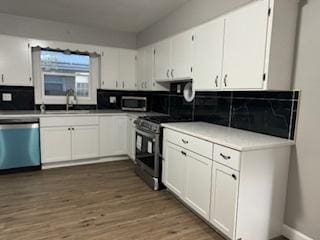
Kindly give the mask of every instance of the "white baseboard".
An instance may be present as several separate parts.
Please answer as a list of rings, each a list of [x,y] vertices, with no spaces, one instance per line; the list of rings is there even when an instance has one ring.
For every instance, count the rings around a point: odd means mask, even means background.
[[[290,240],[313,240],[313,239],[294,229],[286,225],[283,225],[283,236],[289,239]]]
[[[42,169],[51,169],[56,168],[67,167],[83,165],[93,164],[109,162],[127,160],[129,160],[130,159],[126,156],[117,156],[115,157],[109,157],[96,159],[92,159],[88,160],[89,159],[83,160],[71,161],[67,161],[63,162],[46,164],[42,164]]]

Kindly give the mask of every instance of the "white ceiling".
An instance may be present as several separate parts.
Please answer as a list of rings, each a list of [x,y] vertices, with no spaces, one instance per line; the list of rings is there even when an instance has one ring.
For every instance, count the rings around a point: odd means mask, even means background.
[[[122,31],[131,32],[139,32],[145,29],[181,6],[190,0],[0,0],[0,12],[10,14],[21,16],[37,18],[68,23],[78,24]]]

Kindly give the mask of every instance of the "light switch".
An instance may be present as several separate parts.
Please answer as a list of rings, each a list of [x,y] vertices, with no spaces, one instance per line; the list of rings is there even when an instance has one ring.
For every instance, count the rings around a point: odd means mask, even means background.
[[[10,93],[3,93],[2,96],[2,101],[7,101],[8,102],[12,101],[12,94]]]
[[[118,101],[117,100],[115,96],[110,96],[109,98],[109,102],[113,104],[114,104]]]

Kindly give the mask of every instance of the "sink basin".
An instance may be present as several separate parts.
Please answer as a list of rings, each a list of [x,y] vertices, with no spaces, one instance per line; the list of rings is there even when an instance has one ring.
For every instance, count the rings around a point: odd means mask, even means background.
[[[63,114],[87,114],[93,112],[90,110],[70,110],[68,111],[64,110],[61,110],[57,111],[47,111],[43,114],[58,114],[56,115]]]

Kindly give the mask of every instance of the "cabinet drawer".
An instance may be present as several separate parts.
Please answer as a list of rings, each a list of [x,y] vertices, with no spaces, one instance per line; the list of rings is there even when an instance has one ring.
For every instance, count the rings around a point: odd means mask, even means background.
[[[240,170],[240,152],[232,149],[215,144],[214,147],[214,152],[213,157],[214,161],[216,161],[226,166],[227,166],[236,170]]]
[[[172,130],[166,129],[167,132],[166,137],[167,141],[168,141],[184,148],[194,152],[210,159],[212,159],[213,145],[213,144],[204,140],[185,134],[178,132]]]
[[[91,116],[77,117],[71,116],[69,117],[45,117],[40,119],[40,126],[43,127],[50,127],[69,126],[81,126],[94,125],[98,125],[99,123],[99,118],[96,116]]]

